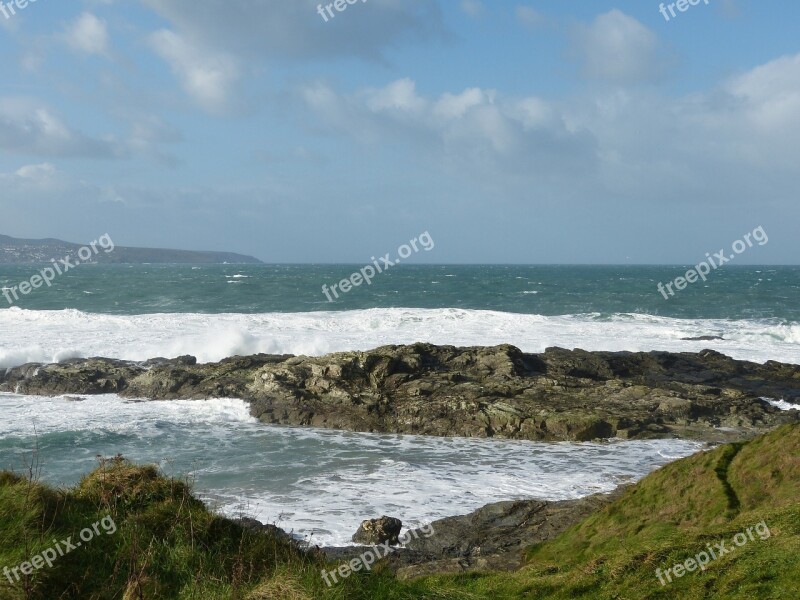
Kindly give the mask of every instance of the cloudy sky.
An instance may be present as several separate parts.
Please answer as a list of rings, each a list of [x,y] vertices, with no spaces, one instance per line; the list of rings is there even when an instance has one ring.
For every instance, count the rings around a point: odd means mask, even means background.
[[[704,0],[667,22],[655,1],[361,0],[324,21],[314,0],[40,0],[0,21],[0,233],[20,237],[56,237],[84,243],[108,232],[117,244],[239,251],[272,262],[367,262],[427,230],[436,241],[435,251],[419,255],[419,262],[586,263],[695,263],[762,225],[770,242],[738,257],[736,262],[797,264],[800,253],[800,31],[800,5],[792,1]]]

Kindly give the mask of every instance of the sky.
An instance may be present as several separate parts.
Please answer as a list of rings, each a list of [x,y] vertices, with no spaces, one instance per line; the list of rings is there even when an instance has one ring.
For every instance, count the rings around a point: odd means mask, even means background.
[[[365,263],[428,231],[436,249],[414,256],[419,263],[694,264],[761,226],[770,240],[737,257],[737,264],[798,264],[800,253],[800,3],[774,0],[703,0],[681,12],[651,0],[565,2],[561,0],[357,0],[331,15],[315,0],[39,0],[11,9],[1,0],[0,39],[0,234],[29,238],[54,237],[84,244],[107,232],[117,245],[242,252],[272,263]]]

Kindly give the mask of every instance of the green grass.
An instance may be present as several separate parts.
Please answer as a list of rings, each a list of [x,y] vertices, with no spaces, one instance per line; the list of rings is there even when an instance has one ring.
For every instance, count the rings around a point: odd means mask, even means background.
[[[319,572],[334,567],[315,554],[302,552],[279,538],[253,533],[215,514],[193,498],[186,483],[162,476],[154,467],[133,465],[120,458],[105,461],[72,489],[56,490],[8,472],[0,473],[0,567],[13,567],[60,541],[110,514],[118,530],[111,535],[102,534],[13,586],[0,576],[0,600],[37,599],[110,599],[135,600],[201,599],[292,600],[428,599],[583,598],[601,599],[800,598],[800,426],[786,426],[747,443],[727,445],[666,465],[628,490],[622,497],[553,540],[528,549],[525,566],[516,573],[474,573],[400,582],[379,566],[370,573],[357,573],[328,589]],[[663,587],[655,575],[723,540],[731,548],[733,536],[763,521],[769,526],[770,538],[758,537],[708,565],[706,570],[688,573]]]
[[[790,425],[747,443],[726,445],[670,464],[647,476],[618,500],[551,541],[529,549],[526,566],[515,574],[435,578],[435,583],[442,588],[465,590],[485,598],[594,598],[598,599],[699,598],[785,598],[795,600],[800,596],[800,426]],[[764,520],[772,535],[763,541],[760,536],[711,563],[704,572],[695,571],[662,586],[655,574],[696,555],[705,548],[724,540],[729,548],[735,535]]]
[[[384,598],[403,600],[415,598],[447,599],[461,597],[449,592],[427,593],[419,583],[403,584],[379,569],[368,576],[354,575],[337,586],[327,589],[321,577],[322,568],[334,568],[315,554],[302,552],[282,539],[250,531],[209,511],[201,502],[192,497],[189,487],[183,482],[162,476],[154,466],[136,466],[120,458],[105,461],[74,488],[59,491],[11,473],[0,471],[0,567],[14,567],[71,536],[73,545],[79,538],[79,532],[110,515],[117,530],[109,535],[102,527],[98,536],[16,583],[0,575],[0,600],[118,599],[131,600],[203,599],[294,600]]]

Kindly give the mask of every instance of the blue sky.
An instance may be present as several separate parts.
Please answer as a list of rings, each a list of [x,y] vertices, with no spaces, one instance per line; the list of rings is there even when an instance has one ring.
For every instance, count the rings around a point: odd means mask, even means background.
[[[739,264],[797,263],[800,252],[798,193],[800,189],[800,4],[774,1],[703,0],[666,22],[656,1],[367,0],[354,3],[325,23],[314,0],[37,0],[0,24],[0,233],[20,237],[56,237],[82,243],[108,232],[117,244],[239,251],[272,262],[366,262],[429,230],[436,250],[417,257],[420,262],[585,263],[695,263],[761,225],[770,241],[736,258]]]

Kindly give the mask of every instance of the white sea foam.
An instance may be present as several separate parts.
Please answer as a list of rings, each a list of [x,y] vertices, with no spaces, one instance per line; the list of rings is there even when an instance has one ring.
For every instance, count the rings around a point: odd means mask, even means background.
[[[786,401],[782,399],[777,400],[772,398],[762,397],[761,399],[766,401],[773,406],[785,411],[792,410],[796,410],[800,411],[800,404],[794,404]]]
[[[96,455],[110,456],[120,453],[132,460],[159,464],[168,474],[190,475],[200,496],[230,515],[245,514],[277,524],[319,544],[347,544],[361,520],[386,514],[400,517],[407,527],[421,526],[441,517],[470,512],[490,502],[531,497],[566,499],[611,490],[621,483],[637,480],[660,465],[699,450],[702,444],[679,440],[620,441],[608,443],[553,443],[373,434],[267,426],[250,417],[246,402],[236,400],[136,402],[109,395],[86,397],[81,401],[0,394],[0,468],[24,470],[36,445],[43,478],[55,484],[71,484],[96,466]]]
[[[274,313],[256,314],[195,314],[168,313],[124,316],[86,313],[72,309],[57,311],[30,311],[14,307],[0,310],[0,367],[16,366],[26,362],[54,362],[65,358],[96,356],[141,360],[161,356],[170,358],[185,354],[196,355],[201,362],[216,361],[229,356],[262,352],[319,355],[335,351],[371,349],[380,345],[425,342],[458,345],[487,345],[510,343],[528,352],[539,352],[550,346],[596,350],[647,351],[651,350],[692,351],[711,348],[738,359],[763,362],[769,359],[800,364],[800,324],[769,321],[688,320],[635,314],[550,316],[457,309],[375,309],[338,312]],[[725,340],[685,341],[680,338],[705,335],[722,335]]]

